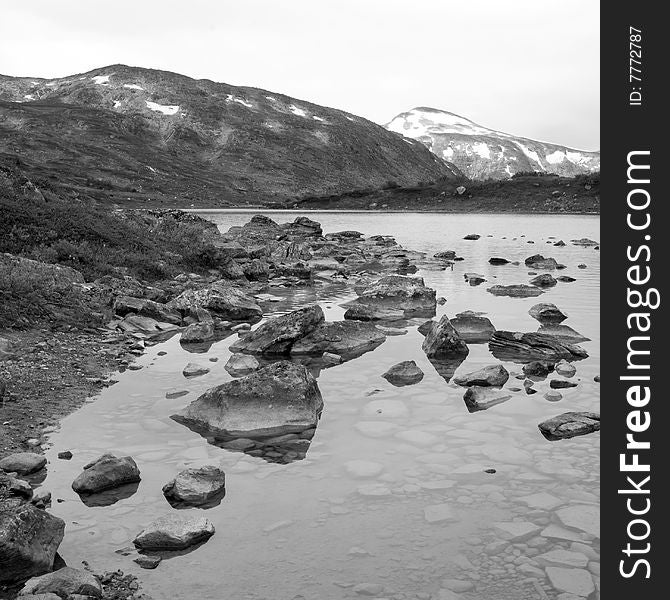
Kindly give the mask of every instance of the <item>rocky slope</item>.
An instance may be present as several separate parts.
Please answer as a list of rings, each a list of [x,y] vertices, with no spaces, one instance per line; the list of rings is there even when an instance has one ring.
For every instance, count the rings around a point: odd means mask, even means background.
[[[507,179],[519,172],[545,172],[567,177],[600,171],[600,153],[576,150],[558,145],[515,136],[483,127],[467,119],[449,112],[421,106],[398,115],[384,126],[389,130],[403,135],[405,139],[418,140],[439,157],[453,163],[470,179]]]
[[[408,143],[378,125],[357,116],[264,90],[194,79],[163,71],[115,65],[60,79],[18,78],[0,75],[0,163],[19,164],[30,177],[47,176],[69,188],[125,204],[166,205],[224,206],[273,201],[312,193],[335,193],[368,186],[380,186],[390,181],[406,185],[457,175],[459,171],[418,144]]]

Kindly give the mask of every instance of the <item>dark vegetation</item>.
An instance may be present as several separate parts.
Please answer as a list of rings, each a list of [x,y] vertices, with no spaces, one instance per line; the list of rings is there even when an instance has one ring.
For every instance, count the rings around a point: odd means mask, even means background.
[[[290,207],[303,210],[332,209],[348,209],[482,213],[491,212],[600,214],[600,174],[596,173],[569,178],[550,174],[532,173],[518,173],[508,180],[498,180],[472,181],[465,178],[455,179],[443,179],[433,182],[423,182],[413,186],[401,186],[391,180],[380,189],[359,189],[336,195],[306,196],[286,205]]]

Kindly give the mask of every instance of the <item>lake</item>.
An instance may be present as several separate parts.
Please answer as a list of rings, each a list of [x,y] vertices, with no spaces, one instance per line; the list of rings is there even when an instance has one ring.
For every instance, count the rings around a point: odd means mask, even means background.
[[[66,535],[59,552],[71,567],[87,559],[96,570],[120,569],[139,575],[144,591],[156,599],[334,600],[362,597],[428,600],[519,600],[543,598],[537,586],[552,600],[568,587],[582,597],[595,597],[592,588],[599,566],[599,538],[580,517],[599,506],[599,433],[553,442],[542,437],[536,424],[566,411],[599,411],[600,337],[599,323],[600,251],[570,244],[572,238],[600,239],[598,216],[308,212],[327,232],[354,229],[365,234],[393,235],[404,247],[429,253],[452,249],[465,259],[447,270],[422,270],[418,274],[447,301],[438,308],[438,317],[470,310],[486,313],[497,329],[536,331],[539,325],[526,311],[537,302],[553,302],[569,316],[565,323],[592,340],[580,344],[590,356],[576,363],[578,387],[563,390],[560,402],[544,399],[550,377],[535,384],[538,393],[513,392],[510,401],[470,414],[463,400],[464,389],[440,377],[421,350],[422,337],[415,324],[362,357],[320,372],[318,380],[325,407],[306,459],[282,465],[217,447],[170,418],[210,387],[232,379],[223,368],[236,335],[214,344],[205,353],[193,354],[180,346],[178,336],[148,349],[136,362],[144,368],[115,375],[118,382],[64,421],[50,439],[48,475],[43,485],[53,493],[52,512],[67,521]],[[155,571],[143,570],[133,563],[132,539],[153,519],[172,510],[160,490],[180,469],[215,464],[226,472],[226,496],[218,507],[190,510],[209,517],[217,533],[199,548],[164,559]],[[109,506],[87,507],[69,487],[84,465],[106,451],[135,457],[143,478],[136,493]],[[524,258],[537,253],[555,257],[577,281],[557,285],[538,298],[495,297],[485,290],[493,284],[529,283]],[[341,303],[355,297],[351,289],[335,283],[317,290],[270,288],[285,301],[267,305],[266,317],[317,301],[330,321],[343,318]],[[416,385],[395,388],[380,375],[402,360],[415,360],[426,376]],[[243,224],[260,211],[197,211],[222,229]],[[457,375],[497,362],[485,344],[473,344]],[[181,370],[190,360],[209,365],[210,373],[186,381]],[[512,375],[504,388],[522,387],[521,364],[503,363]],[[278,222],[293,220],[301,212],[265,212]],[[488,281],[471,287],[462,276],[476,271]],[[521,263],[493,267],[487,261],[493,255]],[[75,455],[71,461],[57,460],[56,453],[68,449]],[[186,396],[166,400],[167,391],[189,390]],[[577,511],[576,523],[566,523],[565,509]],[[482,235],[478,241],[462,240],[469,232]],[[551,245],[560,238],[567,243],[562,248]]]

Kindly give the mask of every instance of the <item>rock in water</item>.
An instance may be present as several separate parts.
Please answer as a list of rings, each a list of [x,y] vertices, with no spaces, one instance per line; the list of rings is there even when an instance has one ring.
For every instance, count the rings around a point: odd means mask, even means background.
[[[45,457],[39,454],[26,452],[22,452],[9,455],[0,461],[0,471],[13,472],[19,475],[26,475],[37,472],[45,466],[47,461]]]
[[[573,377],[576,373],[576,367],[572,364],[565,360],[560,360],[555,366],[556,373],[562,376],[569,378]]]
[[[36,596],[42,594],[53,594],[61,598],[79,597],[92,598],[102,598],[102,586],[96,577],[90,572],[69,567],[64,567],[56,571],[28,580],[21,591],[21,596]]]
[[[554,370],[554,366],[552,363],[544,361],[533,361],[528,363],[523,366],[523,371],[524,375],[528,376],[545,377]]]
[[[544,290],[535,286],[522,284],[515,284],[513,285],[495,285],[487,289],[488,292],[496,296],[502,296],[517,297],[521,298],[538,296],[544,293]]]
[[[484,276],[477,273],[468,272],[464,274],[464,278],[466,282],[470,284],[470,286],[476,286],[488,280]]]
[[[503,365],[491,365],[453,379],[455,384],[463,386],[495,386],[499,387],[504,385],[509,378],[509,374]]]
[[[600,414],[591,412],[567,412],[556,416],[541,423],[538,426],[543,435],[548,439],[553,440],[572,438],[576,436],[583,435],[600,430]]]
[[[423,278],[398,275],[389,275],[383,277],[360,292],[358,299],[345,305],[348,309],[345,315],[345,319],[369,320],[365,317],[370,314],[370,319],[389,318],[397,318],[421,316],[430,317],[434,316],[436,308],[436,294],[434,290],[425,286]],[[393,314],[400,313],[399,316],[389,317],[380,316],[386,312]]]
[[[288,355],[294,343],[301,338],[306,336],[317,328],[325,319],[322,309],[317,305],[311,305],[269,320],[231,345],[230,350],[253,354]]]
[[[590,338],[584,336],[570,327],[565,325],[549,324],[542,324],[538,330],[538,333],[550,335],[562,341],[577,343],[585,341],[590,341]]]
[[[493,265],[504,265],[509,263],[510,261],[504,258],[496,257],[492,257],[489,259],[489,263]]]
[[[480,239],[481,236],[478,234],[468,234],[462,239],[466,240],[470,240],[475,241],[479,239]]]
[[[216,532],[213,525],[206,517],[193,516],[176,513],[172,513],[154,521],[132,541],[137,548],[144,550],[181,550],[209,539]]]
[[[118,458],[111,454],[104,454],[97,459],[84,466],[84,471],[72,482],[72,489],[79,494],[91,494],[114,488],[131,483],[140,482],[140,473],[136,463],[130,456]]]
[[[195,377],[206,374],[210,371],[209,367],[197,364],[197,363],[190,362],[183,368],[183,375],[188,378]]]
[[[550,384],[551,389],[562,389],[574,387],[578,385],[576,382],[572,382],[564,380],[551,379]]]
[[[557,285],[557,280],[549,274],[545,273],[535,277],[530,281],[531,285],[542,288],[547,287],[552,287]]]
[[[484,317],[472,311],[466,311],[455,315],[457,316],[449,321],[462,339],[467,343],[479,343],[488,342],[491,336],[496,330],[491,321],[486,317]]]
[[[165,496],[171,504],[199,506],[210,503],[223,497],[225,493],[225,473],[219,468],[212,466],[207,466],[199,468],[192,468],[181,471],[176,477],[162,488]]]
[[[512,395],[502,391],[484,387],[474,386],[470,386],[466,391],[463,397],[467,408],[470,413],[485,410],[486,410],[498,404],[505,402],[510,399]]]
[[[199,290],[187,290],[183,292],[176,298],[167,303],[166,307],[170,310],[176,310],[185,315],[196,315],[203,309],[223,320],[235,320],[258,321],[262,316],[262,311],[254,299],[238,288],[233,286],[228,282],[219,282]]]
[[[528,314],[541,323],[553,323],[557,324],[567,319],[567,315],[564,313],[555,305],[551,303],[538,303],[529,309]]]
[[[532,269],[545,269],[549,270],[560,269],[565,268],[565,265],[560,264],[553,258],[546,258],[539,254],[526,258],[524,262],[526,266]]]
[[[352,358],[374,349],[386,340],[386,335],[372,323],[346,320],[335,322],[324,322],[305,336],[295,342],[291,348],[291,355],[321,355],[325,353],[336,354],[344,358]]]
[[[445,314],[436,325],[429,332],[423,342],[422,347],[428,358],[433,358],[438,359],[462,356],[466,356],[469,352],[467,345],[461,338],[458,333],[451,324],[448,317]]]
[[[302,365],[285,361],[280,361],[261,369],[241,379],[235,380],[210,389],[173,418],[196,431],[203,431],[230,437],[256,438],[296,433],[315,428],[323,406],[323,401],[315,379]]]
[[[207,321],[195,323],[188,326],[182,333],[180,339],[181,343],[199,343],[211,339],[214,335],[215,331],[213,322]]]
[[[417,329],[420,334],[424,336],[426,336],[430,331],[437,323],[431,319],[427,321],[420,325]]]
[[[48,572],[52,569],[57,550],[63,538],[65,525],[63,520],[20,499],[11,498],[0,498],[0,584],[16,581],[23,578]]]
[[[237,353],[231,355],[228,361],[224,367],[233,377],[246,376],[261,367],[257,359],[254,356]]]
[[[588,353],[579,346],[561,341],[552,336],[538,333],[527,333],[504,331],[499,330],[494,333],[489,342],[489,349],[495,357],[501,360],[510,360],[518,362],[529,362],[533,360],[544,360],[557,361],[561,359],[578,360],[588,357]]]
[[[416,365],[415,361],[411,360],[401,362],[393,366],[381,376],[393,385],[398,387],[415,384],[422,380],[424,376],[424,374],[420,368]]]

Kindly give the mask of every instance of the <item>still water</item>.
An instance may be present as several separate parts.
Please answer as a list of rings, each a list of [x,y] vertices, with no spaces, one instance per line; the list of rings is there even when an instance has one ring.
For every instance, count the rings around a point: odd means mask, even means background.
[[[572,506],[587,513],[599,504],[599,433],[555,442],[544,440],[536,424],[565,411],[599,411],[599,325],[599,251],[570,244],[570,240],[584,237],[599,240],[599,217],[576,216],[308,213],[328,232],[351,229],[370,234],[394,235],[404,247],[429,253],[452,249],[465,259],[451,270],[418,272],[447,302],[438,308],[438,317],[468,310],[484,312],[498,329],[535,332],[539,324],[526,313],[537,301],[552,302],[570,316],[565,323],[592,340],[581,344],[591,356],[576,363],[578,387],[564,390],[559,403],[543,399],[550,378],[536,384],[537,395],[512,392],[513,399],[484,411],[469,413],[462,398],[464,389],[442,379],[424,356],[416,324],[360,358],[320,372],[318,383],[326,405],[306,458],[283,466],[207,444],[206,440],[170,418],[208,388],[232,379],[224,368],[234,336],[217,343],[204,353],[192,354],[180,346],[178,336],[151,348],[137,361],[144,368],[115,375],[118,382],[64,421],[51,440],[47,480],[42,484],[54,494],[52,512],[67,521],[66,535],[60,553],[75,568],[85,559],[97,570],[119,569],[139,575],[144,591],[156,599],[249,600],[336,599],[363,597],[404,599],[477,600],[557,598],[567,584],[577,596],[594,598],[599,564],[599,540],[590,527],[566,526],[557,512]],[[216,534],[201,547],[167,558],[152,572],[133,564],[132,538],[149,522],[172,510],[160,490],[181,469],[216,464],[227,473],[226,496],[219,506],[202,511],[216,526]],[[135,494],[107,507],[86,507],[69,486],[84,464],[106,451],[135,457],[143,478]],[[529,282],[523,259],[537,253],[555,257],[577,281],[559,284],[536,299],[494,297],[485,290],[491,285]],[[317,301],[330,321],[343,318],[339,304],[354,297],[351,289],[326,285],[316,290],[269,289],[286,301],[263,306],[267,317]],[[395,363],[413,358],[426,375],[418,385],[396,388],[380,376]],[[484,344],[472,344],[456,375],[497,363]],[[223,230],[249,221],[251,212],[201,211]],[[192,360],[212,368],[205,376],[185,380],[181,369]],[[504,541],[514,521],[531,533],[516,540]],[[463,272],[478,272],[488,281],[474,288],[465,282]],[[553,564],[542,554],[561,549],[574,555]],[[491,255],[521,261],[521,265],[490,266]],[[294,220],[296,213],[266,213],[279,222]],[[68,449],[75,455],[71,461],[57,460],[56,453]],[[189,390],[186,396],[166,400],[167,391]],[[504,363],[510,373],[520,373],[521,364]],[[522,381],[511,376],[505,387],[522,387]],[[468,232],[482,235],[476,242],[461,239]],[[568,244],[562,248],[549,245],[560,238]],[[545,566],[559,567],[548,579]]]

